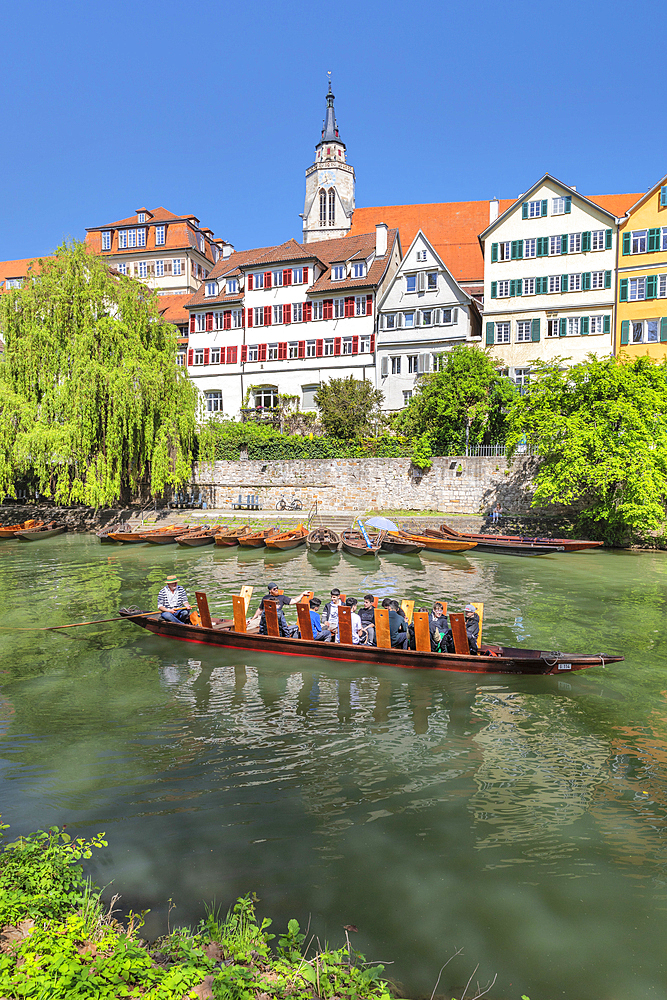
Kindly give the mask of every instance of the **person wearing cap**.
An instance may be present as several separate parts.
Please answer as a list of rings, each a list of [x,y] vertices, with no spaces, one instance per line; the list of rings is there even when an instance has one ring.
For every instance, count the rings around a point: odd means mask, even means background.
[[[161,613],[161,619],[169,622],[182,623],[189,623],[191,606],[188,601],[185,589],[177,583],[179,578],[175,575],[167,577],[165,585],[158,594],[158,609]]]
[[[297,599],[293,599],[280,592],[277,583],[270,582],[267,589],[267,593],[261,600],[258,608],[250,622],[260,619],[259,634],[266,635],[267,631],[264,610],[264,601],[275,601],[280,632],[282,636],[290,637],[297,629],[288,625],[283,613],[282,609],[284,605],[295,604],[299,603],[311,592],[307,591],[302,592]]]
[[[479,616],[473,604],[467,604],[464,609],[465,623],[466,631],[471,654],[478,654],[478,640],[480,628],[480,621]]]

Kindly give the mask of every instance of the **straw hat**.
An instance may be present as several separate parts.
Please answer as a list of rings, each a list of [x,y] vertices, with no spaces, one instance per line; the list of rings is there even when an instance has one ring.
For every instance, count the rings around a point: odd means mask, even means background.
[[[172,575],[167,577],[165,581],[167,585],[172,584],[177,584],[178,582],[178,578],[176,575]]]

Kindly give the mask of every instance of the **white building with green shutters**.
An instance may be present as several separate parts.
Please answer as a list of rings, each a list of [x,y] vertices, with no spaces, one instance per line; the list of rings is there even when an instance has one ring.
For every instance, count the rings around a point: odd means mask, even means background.
[[[568,365],[583,361],[590,352],[602,357],[612,354],[615,304],[617,217],[603,205],[615,196],[585,197],[547,173],[479,236],[485,261],[484,294],[484,339],[494,355],[503,359],[511,377],[520,386],[528,380],[533,360],[549,360],[558,356],[568,358]]]

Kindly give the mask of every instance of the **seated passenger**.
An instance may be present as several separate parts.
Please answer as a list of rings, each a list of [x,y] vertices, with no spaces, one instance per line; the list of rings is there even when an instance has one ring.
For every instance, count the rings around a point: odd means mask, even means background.
[[[479,616],[473,604],[467,604],[464,610],[466,632],[470,649],[470,653],[474,655],[478,655],[478,640],[480,628],[480,621]]]
[[[407,649],[408,636],[405,617],[399,614],[400,610],[400,606],[396,600],[385,598],[381,605],[388,610],[388,615],[390,634],[390,640],[392,648]]]
[[[325,604],[322,612],[321,617],[324,622],[328,621],[330,616],[332,607],[337,606],[340,602],[340,589],[334,587],[330,592],[330,601]],[[336,610],[334,617],[338,618]]]
[[[433,608],[429,615],[429,627],[433,623],[438,629],[441,634],[443,634],[447,631],[448,627],[447,617],[444,612],[444,608],[442,603],[437,601],[433,604]]]
[[[351,609],[351,616],[352,640],[353,644],[359,644],[361,640],[359,636],[365,635],[365,631],[362,629],[362,625],[360,617],[357,613],[357,600],[353,597],[348,597],[344,604]],[[335,640],[340,643],[340,633],[339,629]]]
[[[436,652],[440,650],[440,643],[441,635],[436,624],[431,615],[429,615],[429,623],[430,643],[431,651]],[[408,645],[410,649],[415,650],[416,648],[414,621],[408,625]],[[427,608],[419,608],[418,612],[428,612]]]
[[[283,594],[280,594],[277,584],[273,583],[269,583],[268,588],[268,592],[261,600],[258,608],[253,617],[249,620],[249,624],[255,622],[258,618],[260,619],[259,630],[259,635],[267,635],[266,622],[264,612],[264,601],[275,601],[277,613],[280,635],[286,637],[291,637],[297,630],[296,626],[289,626],[284,616],[282,609],[284,605],[300,603],[309,591],[305,591],[300,594],[298,598],[292,599]]]
[[[371,645],[376,645],[375,630],[375,620],[374,595],[367,594],[364,598],[364,604],[358,612],[365,635],[361,641],[366,644]]]
[[[319,598],[315,597],[309,601],[311,626],[313,639],[319,641],[332,641],[332,634],[330,630],[322,626],[319,610],[322,601]]]

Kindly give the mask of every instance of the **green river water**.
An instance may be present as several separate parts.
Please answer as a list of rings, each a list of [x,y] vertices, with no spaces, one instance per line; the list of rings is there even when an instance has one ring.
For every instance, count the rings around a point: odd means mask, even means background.
[[[294,915],[323,941],[340,944],[343,924],[355,923],[354,944],[370,958],[395,963],[386,968],[407,996],[430,996],[440,968],[458,947],[464,950],[443,971],[438,996],[460,996],[471,972],[482,985],[498,974],[490,998],[632,1000],[667,997],[664,950],[667,933],[667,647],[664,634],[667,558],[664,553],[592,552],[525,558],[487,554],[388,556],[369,564],[349,557],[204,548],[101,546],[94,536],[65,535],[39,543],[0,542],[0,576],[6,626],[30,626],[109,617],[123,604],[151,609],[166,574],[176,571],[189,592],[206,589],[212,609],[229,613],[228,599],[244,583],[253,584],[257,598],[270,577],[292,596],[309,586],[323,598],[335,584],[345,591],[415,598],[418,605],[442,596],[455,611],[470,599],[485,601],[485,638],[534,648],[625,653],[626,662],[573,675],[543,678],[483,678],[229,652],[158,638],[124,621],[65,632],[0,633],[0,810],[13,835],[62,822],[78,836],[104,829],[110,846],[90,863],[93,877],[135,910],[150,907],[146,935],[164,932],[169,898],[176,905],[171,922],[195,923],[214,899],[226,909],[236,896],[254,889],[279,929]]]

